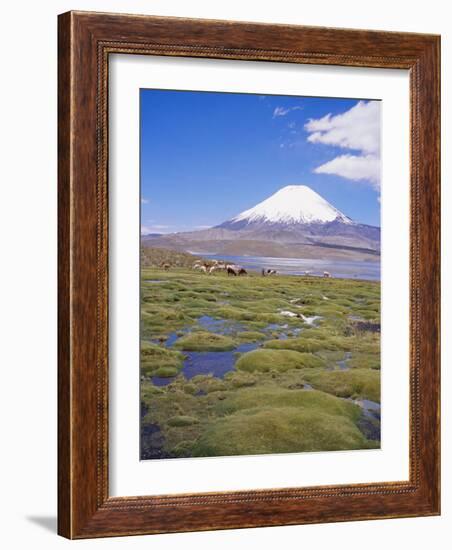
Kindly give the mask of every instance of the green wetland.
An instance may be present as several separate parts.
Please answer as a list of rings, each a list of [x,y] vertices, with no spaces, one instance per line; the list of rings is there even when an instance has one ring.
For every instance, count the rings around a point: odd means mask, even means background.
[[[167,271],[158,268],[143,266],[141,276],[141,459],[219,456],[367,449],[380,448],[380,282],[301,276],[262,276],[253,273],[238,278],[221,272],[209,275],[183,267],[173,267]]]

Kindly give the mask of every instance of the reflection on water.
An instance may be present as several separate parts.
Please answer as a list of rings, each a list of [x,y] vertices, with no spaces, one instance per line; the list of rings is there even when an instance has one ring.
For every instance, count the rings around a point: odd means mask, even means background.
[[[311,259],[285,258],[260,257],[250,256],[224,256],[203,254],[203,257],[210,259],[222,259],[227,262],[241,265],[246,269],[259,271],[262,269],[276,269],[280,274],[305,275],[305,272],[310,272],[310,276],[323,276],[324,271],[329,272],[333,278],[351,278],[371,280],[380,280],[380,261],[367,262],[361,261],[342,261]]]
[[[236,353],[244,353],[256,349],[259,345],[256,343],[245,343],[238,346],[233,351],[197,352],[184,352],[186,358],[181,372],[187,380],[197,375],[211,375],[222,379],[226,373],[233,370],[236,359]],[[151,381],[158,386],[163,386],[172,382],[175,378],[163,378],[154,376]]]
[[[187,380],[197,375],[211,375],[222,379],[226,373],[233,370],[235,362],[237,358],[237,353],[244,353],[255,349],[260,345],[256,342],[238,344],[240,345],[230,351],[202,351],[196,352],[184,351],[185,358],[183,367],[181,372]],[[233,335],[244,330],[244,327],[239,323],[220,319],[216,319],[210,316],[205,315],[198,318],[197,322],[203,330],[209,330],[218,334],[227,335]],[[151,378],[155,385],[160,386],[169,385],[176,377],[159,377],[155,376]],[[177,333],[171,333],[164,344],[167,347],[172,347],[179,337]],[[184,331],[185,335],[189,330]]]

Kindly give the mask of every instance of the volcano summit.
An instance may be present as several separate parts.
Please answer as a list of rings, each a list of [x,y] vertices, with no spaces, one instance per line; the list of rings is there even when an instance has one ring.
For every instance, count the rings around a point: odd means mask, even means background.
[[[332,205],[309,187],[304,185],[290,185],[282,188],[262,202],[215,227],[204,230],[155,236],[142,236],[142,242],[150,246],[168,248],[200,254],[241,255],[330,259],[357,260],[379,260],[380,248],[380,228],[355,222]]]

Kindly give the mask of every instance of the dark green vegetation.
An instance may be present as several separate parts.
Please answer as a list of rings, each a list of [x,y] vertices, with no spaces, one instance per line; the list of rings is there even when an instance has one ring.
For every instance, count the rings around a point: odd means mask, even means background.
[[[208,456],[379,448],[379,415],[369,418],[362,406],[365,400],[380,402],[380,288],[378,283],[360,281],[289,276],[263,277],[253,274],[246,277],[228,277],[223,273],[208,275],[185,268],[172,268],[168,271],[146,267],[142,271],[142,345],[141,350],[142,458]],[[286,316],[280,312],[300,313],[304,318]],[[216,373],[209,365],[220,365],[225,368]],[[208,365],[207,370],[197,369],[197,364]]]
[[[161,267],[163,263],[169,262],[172,266],[179,267],[184,267],[191,268],[194,261],[201,258],[199,258],[187,253],[174,251],[162,248],[144,247],[141,247],[141,267]]]
[[[226,351],[234,349],[236,347],[236,343],[232,338],[211,332],[197,331],[184,336],[178,339],[174,345],[175,348],[187,351]]]
[[[292,369],[297,369],[313,367],[321,367],[325,365],[325,361],[318,357],[310,353],[300,353],[296,351],[286,350],[259,349],[248,352],[239,358],[235,365],[236,369],[251,372],[268,372],[272,371],[279,372],[285,372]]]

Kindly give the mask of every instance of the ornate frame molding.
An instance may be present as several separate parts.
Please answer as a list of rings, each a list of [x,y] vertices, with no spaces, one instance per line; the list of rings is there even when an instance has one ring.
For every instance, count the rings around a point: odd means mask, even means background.
[[[59,534],[72,538],[336,521],[439,514],[439,507],[439,159],[439,36],[243,23],[80,12],[68,12],[59,17]],[[314,487],[201,494],[111,498],[108,491],[108,55],[121,54],[181,56],[406,69],[410,71],[411,131],[410,337],[410,480],[405,482]]]

